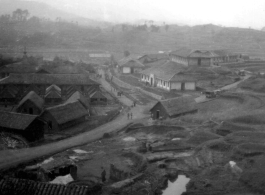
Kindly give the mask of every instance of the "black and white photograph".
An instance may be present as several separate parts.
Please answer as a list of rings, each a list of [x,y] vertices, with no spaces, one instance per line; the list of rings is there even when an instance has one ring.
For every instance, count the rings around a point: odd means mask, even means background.
[[[0,0],[0,195],[265,195],[265,0],[259,0],[70,0]]]

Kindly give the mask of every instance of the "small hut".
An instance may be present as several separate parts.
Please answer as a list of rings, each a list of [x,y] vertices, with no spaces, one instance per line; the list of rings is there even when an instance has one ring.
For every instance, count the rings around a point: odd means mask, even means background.
[[[62,104],[55,106],[47,108],[43,112],[40,117],[45,121],[48,123],[48,130],[51,131],[57,131],[62,130],[80,123],[84,122],[89,114],[85,107],[79,102],[81,101],[74,101],[76,102],[71,102],[66,104]]]
[[[40,119],[37,115],[31,115],[18,113],[10,112],[6,112],[0,111],[0,119],[1,117],[0,124],[0,131],[19,135],[23,137],[29,142],[34,142],[36,141],[44,138],[44,132],[46,127],[46,123]]]
[[[54,85],[54,84],[46,88],[45,95],[45,103],[49,105],[60,104],[62,101],[61,88],[56,85]]]
[[[16,109],[16,112],[20,113],[29,114],[38,115],[42,112],[44,103],[44,100],[38,95],[33,91],[30,91],[19,103]]]
[[[197,108],[196,103],[193,97],[189,96],[183,96],[181,97],[173,98],[159,101],[150,109],[151,117],[153,120],[160,119],[172,118],[187,114],[193,113],[197,112],[198,109]]]
[[[77,91],[71,95],[65,102],[65,104],[72,102],[79,101],[80,101],[81,104],[88,110],[90,108],[90,104],[88,99],[83,96],[79,91]]]
[[[90,101],[91,105],[106,105],[107,103],[107,97],[100,91],[96,91],[90,95]]]

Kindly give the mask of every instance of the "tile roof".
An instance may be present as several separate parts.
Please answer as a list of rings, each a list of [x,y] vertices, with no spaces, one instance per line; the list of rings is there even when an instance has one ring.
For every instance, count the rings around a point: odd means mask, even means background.
[[[150,58],[155,60],[155,59],[159,60],[160,59],[168,59],[168,54],[166,53],[152,53],[150,54],[146,54],[142,56],[138,57],[138,59],[140,59],[146,56]]]
[[[171,80],[173,76],[177,74],[186,70],[188,68],[182,65],[171,61],[167,61],[167,62],[163,64],[160,66],[150,68],[143,71],[140,73],[147,75],[154,74],[156,78],[159,78],[164,80],[167,81]]]
[[[84,106],[78,101],[74,101],[76,102],[72,102],[65,104],[63,104],[52,107],[46,108],[44,112],[48,112],[54,117],[58,124],[62,124],[82,117],[88,115],[88,113]]]
[[[182,73],[181,71],[181,73],[174,75],[170,80],[170,81],[175,82],[196,82],[198,80],[195,76],[194,78],[194,75]]]
[[[74,185],[69,186],[65,185],[58,184],[54,184],[42,182],[38,182],[30,180],[21,179],[6,177],[2,177],[4,178],[0,178],[0,192],[7,195],[8,194],[21,194],[23,191],[23,194],[32,195],[87,195],[88,191],[88,187],[84,186]]]
[[[38,74],[30,73],[28,74],[11,74],[7,77],[4,79],[0,80],[0,84],[47,84],[52,85],[50,84],[61,85],[98,85],[100,84],[90,79],[88,75],[82,74]]]
[[[30,101],[35,104],[38,108],[42,110],[44,102],[44,100],[38,95],[33,91],[30,91],[19,103],[17,107],[17,109],[22,106],[25,102],[29,100]]]
[[[147,67],[156,67],[160,66],[164,64],[169,60],[166,59],[160,59],[158,60],[153,62],[147,63],[144,65]]]
[[[132,57],[126,57],[128,58],[124,58],[120,60],[118,64],[120,65],[118,66],[125,67],[141,67],[139,68],[143,67],[142,68],[146,66],[142,64],[139,60],[131,58]]]
[[[235,54],[227,50],[207,50],[193,49],[183,48],[178,50],[170,52],[170,54],[171,54],[183,57],[200,57],[204,58],[219,57],[227,56],[231,55],[235,55]]]
[[[0,111],[0,126],[3,127],[13,129],[24,130],[38,117],[37,115],[19,114],[21,113],[8,112]]]
[[[197,110],[197,106],[195,101],[193,97],[191,96],[181,96],[183,97],[179,97],[170,99],[162,100],[158,102],[154,105],[154,107],[158,104],[160,103],[165,109],[167,112],[169,116],[173,116],[184,113],[195,111]],[[150,109],[151,110],[154,108]]]

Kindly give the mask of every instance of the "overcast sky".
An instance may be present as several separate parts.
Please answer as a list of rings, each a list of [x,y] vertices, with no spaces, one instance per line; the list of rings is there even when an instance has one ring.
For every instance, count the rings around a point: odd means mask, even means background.
[[[261,28],[265,26],[265,0],[34,0],[36,1],[40,1],[52,4],[58,8],[70,11],[71,12],[88,17],[102,19],[109,21],[122,22],[143,19],[163,21],[170,23],[179,23],[191,25],[212,23],[217,25],[241,27]]]

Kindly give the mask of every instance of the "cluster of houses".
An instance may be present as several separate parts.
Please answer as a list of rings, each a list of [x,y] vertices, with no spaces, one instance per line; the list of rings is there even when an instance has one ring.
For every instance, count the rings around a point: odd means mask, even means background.
[[[32,142],[43,139],[45,132],[49,133],[59,131],[80,123],[86,120],[90,115],[90,111],[91,105],[107,105],[107,99],[100,89],[99,84],[90,78],[89,73],[84,70],[81,71],[73,65],[65,64],[56,67],[53,70],[51,66],[41,66],[37,63],[26,63],[24,58],[22,62],[5,66],[0,69],[2,78],[0,80],[0,105],[1,109],[0,114],[0,126],[1,132],[15,133],[24,137],[27,141]],[[46,71],[48,67],[50,71]],[[69,65],[71,68],[67,68]]]
[[[167,53],[147,54],[134,59],[130,56],[121,60],[118,65],[120,72],[125,74],[140,73],[141,75],[141,81],[150,86],[160,88],[168,91],[173,90],[196,90],[196,84],[197,80],[195,75],[194,77],[194,71],[190,71],[194,69],[211,67],[227,63],[236,63],[240,59],[241,55],[236,54],[230,52],[226,50],[195,50],[183,48],[178,50]]]

